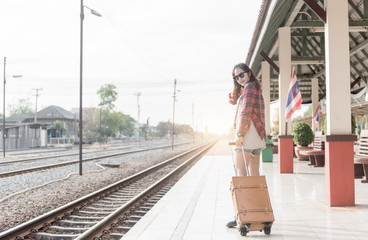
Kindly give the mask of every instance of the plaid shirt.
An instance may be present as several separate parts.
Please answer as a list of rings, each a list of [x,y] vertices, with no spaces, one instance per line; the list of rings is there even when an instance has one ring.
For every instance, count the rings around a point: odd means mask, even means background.
[[[238,126],[237,127],[237,134],[245,135],[248,131],[250,127],[252,121],[261,139],[265,139],[265,125],[264,102],[261,90],[257,91],[256,87],[253,83],[249,82],[244,86],[243,93],[239,100],[238,112],[237,121]]]

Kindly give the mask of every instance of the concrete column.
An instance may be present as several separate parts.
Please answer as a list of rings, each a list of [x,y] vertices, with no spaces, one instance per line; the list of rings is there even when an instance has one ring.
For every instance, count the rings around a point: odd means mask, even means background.
[[[285,112],[289,86],[291,81],[291,42],[290,27],[283,27],[278,29],[279,45],[279,66],[280,70],[279,77],[279,105],[280,103],[279,112],[279,135],[291,135],[291,125],[289,120],[286,133],[286,123]]]
[[[291,134],[291,122],[289,119],[287,129],[286,128],[286,123],[285,112],[289,86],[291,81],[291,48],[290,27],[283,27],[278,29],[279,47],[279,66],[280,70],[279,77],[279,124],[279,157],[280,173],[293,173],[293,140]]]
[[[319,101],[318,86],[318,78],[313,78],[311,79],[312,91],[312,129],[314,132],[317,131],[318,125],[314,123],[313,118],[314,114],[317,109]]]
[[[266,134],[267,136],[271,134],[270,114],[270,66],[268,62],[264,61],[262,61],[262,66],[261,64],[262,70],[262,92],[264,100],[265,110],[265,128]]]
[[[355,205],[354,174],[354,160],[353,141],[356,140],[356,136],[351,134],[351,118],[350,95],[350,72],[349,39],[348,12],[348,0],[325,0],[326,15],[325,36],[326,88],[327,124],[327,131],[325,151],[326,191],[327,202],[332,206],[348,206]]]
[[[336,1],[330,0],[325,2],[326,6],[328,3],[327,14],[327,23],[325,27],[325,45],[326,79],[326,90],[327,124],[327,134],[351,134],[351,121],[350,86],[350,72],[349,39],[348,12],[348,4],[347,0],[338,0],[338,5]]]

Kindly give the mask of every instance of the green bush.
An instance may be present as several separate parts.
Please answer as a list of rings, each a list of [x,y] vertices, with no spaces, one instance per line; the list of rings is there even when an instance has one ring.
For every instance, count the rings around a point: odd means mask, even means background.
[[[299,146],[307,146],[312,143],[314,139],[314,135],[312,130],[310,126],[306,123],[302,122],[299,122],[294,125],[293,130],[292,129],[294,143]]]

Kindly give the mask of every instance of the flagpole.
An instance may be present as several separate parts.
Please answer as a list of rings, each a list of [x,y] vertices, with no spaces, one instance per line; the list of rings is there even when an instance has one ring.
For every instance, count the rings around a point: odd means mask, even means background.
[[[286,120],[285,125],[286,125],[285,128],[285,135],[288,135],[288,130],[287,132],[288,126],[288,122]]]

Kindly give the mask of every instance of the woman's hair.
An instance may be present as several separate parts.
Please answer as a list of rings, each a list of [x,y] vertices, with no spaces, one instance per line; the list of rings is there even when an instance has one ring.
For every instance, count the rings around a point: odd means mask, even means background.
[[[232,72],[234,86],[231,96],[232,94],[232,100],[236,102],[240,96],[242,87],[234,78],[235,76],[235,69],[239,68],[240,69],[247,73],[251,72],[249,82],[253,82],[257,90],[257,91],[261,89],[261,86],[259,82],[254,75],[250,68],[244,63],[240,63],[235,65]]]

